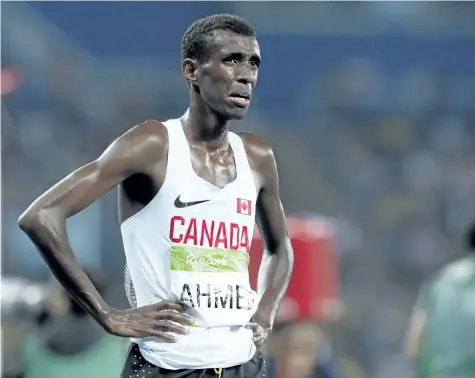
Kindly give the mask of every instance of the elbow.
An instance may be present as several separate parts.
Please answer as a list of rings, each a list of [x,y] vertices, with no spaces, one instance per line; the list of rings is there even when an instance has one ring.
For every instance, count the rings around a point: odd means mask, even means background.
[[[290,239],[286,242],[285,254],[284,254],[286,269],[287,267],[287,274],[289,278],[292,273],[294,264],[294,254]]]
[[[284,243],[284,255],[288,262],[290,266],[293,266],[294,258],[294,254],[290,238],[286,238],[285,242]]]
[[[290,267],[292,268],[294,264],[294,256],[293,249],[291,248],[288,253],[287,257],[289,262]]]
[[[49,219],[51,215],[50,212],[43,209],[36,210],[28,209],[20,216],[17,223],[20,229],[28,235],[32,235],[37,234],[40,230],[45,228],[49,224],[52,222]]]
[[[38,228],[41,223],[40,218],[41,218],[40,213],[39,211],[29,211],[27,210],[20,216],[17,223],[20,229],[26,233],[28,234],[32,232],[36,229]]]
[[[291,267],[293,266],[294,258],[294,254],[290,239],[291,238],[287,238],[277,245],[270,247],[266,249],[268,254],[272,256],[276,256],[277,260],[284,262]]]
[[[62,232],[64,228],[62,224],[61,219],[56,212],[51,212],[50,209],[46,209],[36,210],[28,209],[20,216],[17,223],[19,227],[37,248],[39,252],[44,258],[48,258],[57,252],[62,240]]]
[[[274,255],[275,255],[278,262],[279,266],[281,266],[283,270],[285,270],[286,274],[290,275],[293,269],[294,261],[294,255],[290,240],[286,240],[277,250]]]

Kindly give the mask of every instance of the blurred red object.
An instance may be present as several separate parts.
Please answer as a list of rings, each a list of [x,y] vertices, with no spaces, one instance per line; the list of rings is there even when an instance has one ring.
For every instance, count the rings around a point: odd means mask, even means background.
[[[337,320],[342,313],[342,305],[340,299],[340,287],[338,269],[338,259],[335,244],[335,236],[332,224],[327,219],[319,218],[288,217],[287,222],[294,253],[294,268],[287,292],[276,318],[276,322],[311,320],[327,322]],[[256,228],[251,248],[249,269],[251,286],[256,290],[259,267],[262,259],[264,244],[260,234]]]
[[[1,92],[1,96],[13,93],[15,91],[20,87],[23,81],[23,78],[20,70],[14,67],[2,67],[0,73]]]

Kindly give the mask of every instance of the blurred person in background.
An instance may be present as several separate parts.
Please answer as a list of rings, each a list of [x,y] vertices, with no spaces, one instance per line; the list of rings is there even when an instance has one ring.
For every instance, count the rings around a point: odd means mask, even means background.
[[[51,293],[41,317],[41,322],[38,322],[39,328],[37,332],[27,338],[23,346],[22,362],[23,366],[23,378],[82,378],[86,377],[117,378],[120,374],[122,362],[127,351],[127,343],[122,339],[108,334],[88,315],[86,311],[63,290],[56,282],[49,286]],[[105,287],[103,276],[100,271],[85,269],[87,275],[98,291],[103,295]]]
[[[195,21],[184,34],[182,44],[182,70],[189,88],[190,103],[187,113],[180,118],[162,122],[150,120],[136,126],[117,139],[97,160],[80,168],[46,192],[29,207],[19,219],[19,225],[34,242],[57,279],[75,300],[110,334],[131,338],[133,343],[122,374],[123,378],[143,374],[159,377],[202,377],[215,376],[252,378],[265,376],[264,358],[258,348],[265,340],[273,325],[275,315],[289,282],[293,261],[293,256],[280,197],[276,163],[271,148],[252,133],[229,133],[229,121],[243,119],[249,107],[260,64],[260,52],[253,27],[246,21],[236,16],[220,14]],[[106,304],[100,293],[78,264],[68,240],[66,219],[86,208],[115,186],[119,186],[119,215],[130,280],[127,286],[132,309],[118,310]],[[248,255],[256,218],[268,252],[262,270],[264,286],[260,296],[250,288],[248,272]],[[107,366],[114,362],[103,358]],[[101,375],[90,373],[88,377]]]
[[[406,338],[405,352],[407,357],[415,363],[415,378],[473,378],[475,374],[475,234],[475,221],[468,232],[468,247],[470,255],[456,260],[446,265],[432,278],[426,281],[420,291],[410,322]]]
[[[273,357],[269,360],[267,369],[269,378],[336,378],[338,377],[332,355],[331,347],[321,330],[315,324],[307,322],[300,322],[285,326],[276,336],[273,341]]]

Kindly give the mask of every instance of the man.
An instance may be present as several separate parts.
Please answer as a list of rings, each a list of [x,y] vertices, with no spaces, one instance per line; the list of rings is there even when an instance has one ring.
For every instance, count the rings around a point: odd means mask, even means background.
[[[182,72],[189,86],[190,106],[182,118],[161,122],[150,120],[136,126],[121,136],[96,160],[80,168],[54,186],[33,203],[19,219],[19,225],[28,234],[59,281],[69,293],[108,332],[114,335],[132,338],[134,342],[121,377],[210,377],[214,376],[255,378],[265,376],[265,366],[257,345],[262,344],[273,325],[274,318],[289,281],[293,263],[293,257],[280,198],[277,169],[272,150],[254,134],[229,132],[229,121],[243,118],[249,107],[259,71],[260,53],[252,26],[240,18],[228,15],[215,15],[194,22],[185,33],[182,42]],[[137,308],[122,310],[112,308],[105,303],[77,263],[68,241],[65,220],[85,208],[109,190],[119,184],[119,216],[126,257]],[[255,215],[268,252],[263,261],[260,280],[263,289],[259,296],[250,289],[247,268]]]
[[[467,378],[475,376],[475,258],[473,254],[448,264],[432,279],[426,282],[421,289],[408,329],[405,348],[407,357],[415,362],[416,378]],[[468,246],[471,251],[475,251],[475,222],[468,234]]]
[[[302,321],[288,324],[282,329],[274,340],[273,345],[273,357],[268,360],[268,366],[267,370],[269,378],[334,378],[338,376],[333,362],[331,348],[323,333],[316,325],[311,322]]]

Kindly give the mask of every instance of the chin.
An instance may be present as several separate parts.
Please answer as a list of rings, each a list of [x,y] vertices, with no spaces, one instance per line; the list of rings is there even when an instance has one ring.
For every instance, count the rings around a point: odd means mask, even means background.
[[[243,119],[246,115],[247,114],[247,110],[245,110],[245,111],[237,113],[235,113],[231,116],[228,118],[231,120],[239,120]]]
[[[249,109],[249,107],[245,108],[242,108],[234,106],[229,106],[228,104],[224,104],[224,107],[223,105],[219,106],[210,106],[213,110],[221,119],[228,120],[238,120],[243,119],[246,115]]]
[[[221,120],[228,121],[235,120],[239,120],[243,119],[246,115],[247,113],[247,109],[238,109],[238,111],[235,110],[233,111],[228,110],[224,111],[216,112],[218,116]]]
[[[226,114],[223,114],[227,119],[232,120],[238,120],[243,119],[246,115],[248,111],[249,108],[240,108],[234,107],[232,108],[228,108],[224,113]]]

